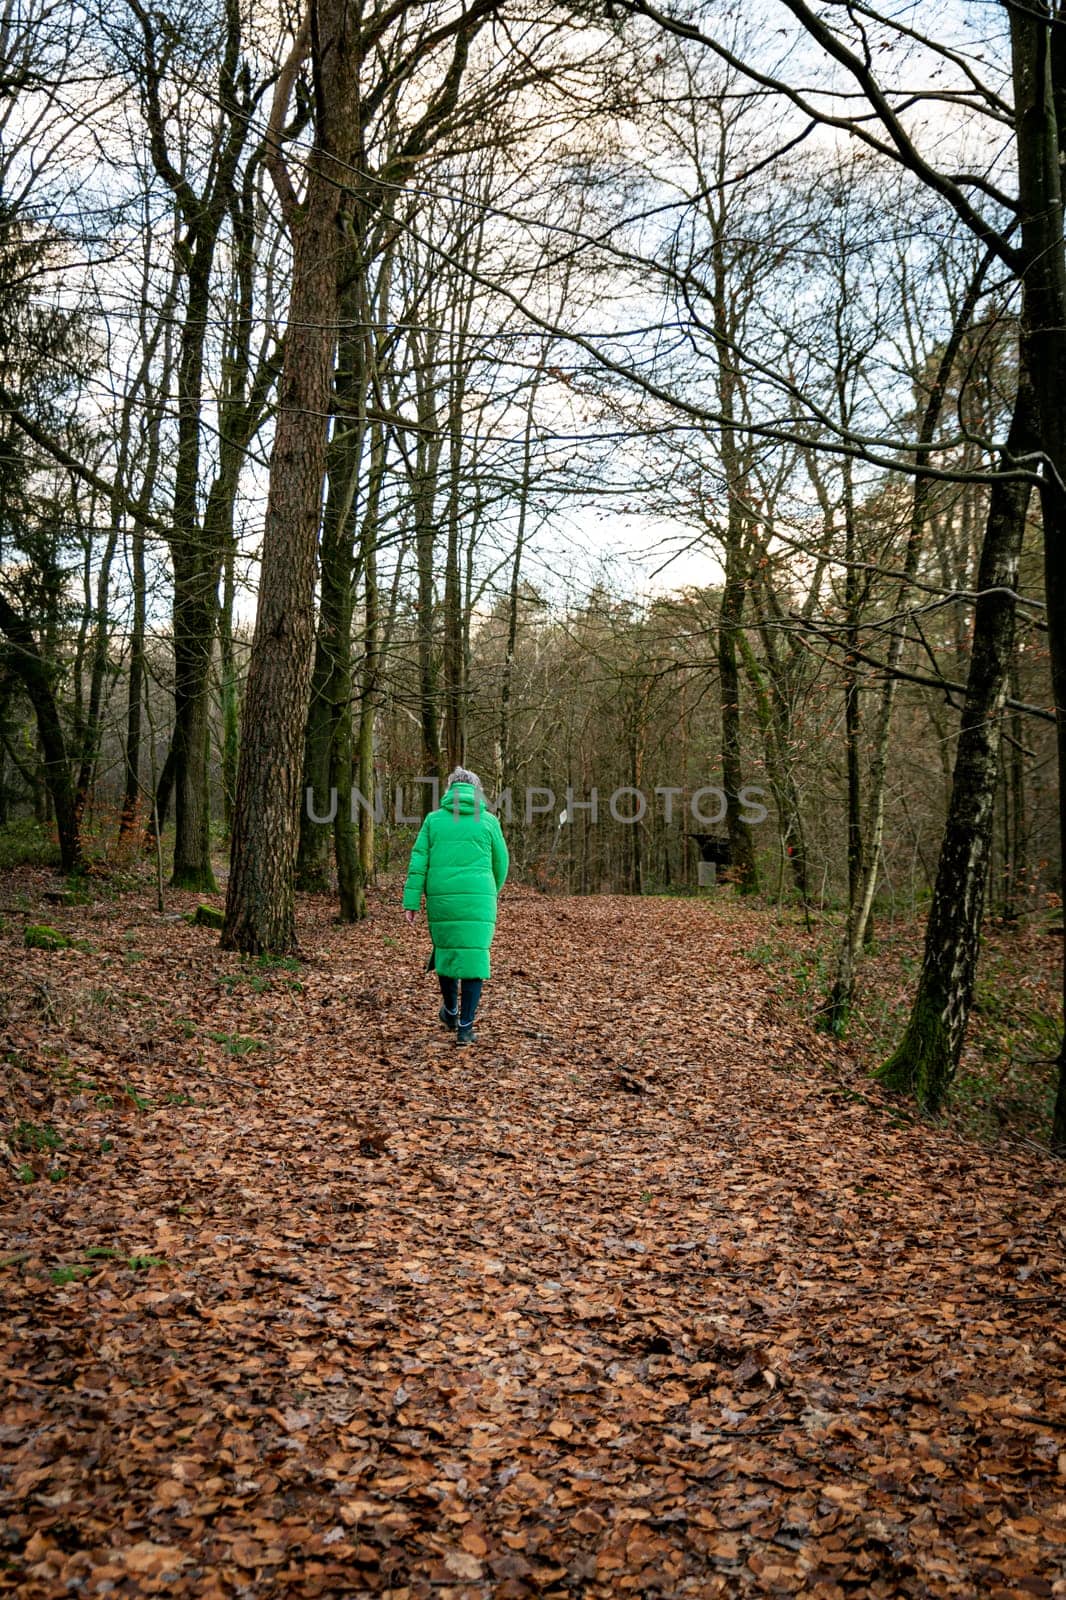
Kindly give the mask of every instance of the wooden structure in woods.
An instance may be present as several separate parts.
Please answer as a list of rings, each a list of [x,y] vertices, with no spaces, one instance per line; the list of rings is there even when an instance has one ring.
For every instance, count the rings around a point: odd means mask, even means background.
[[[695,832],[686,835],[699,849],[699,860],[697,864],[697,877],[698,887],[714,887],[717,882],[718,867],[729,867],[732,863],[731,843],[728,837],[709,833]]]

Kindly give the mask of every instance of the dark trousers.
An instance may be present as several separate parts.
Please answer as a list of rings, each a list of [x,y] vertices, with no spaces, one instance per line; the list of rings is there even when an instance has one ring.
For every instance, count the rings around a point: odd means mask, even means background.
[[[461,980],[438,974],[438,978],[444,1006],[450,1012],[454,1013],[459,1008],[458,1026],[465,1028],[472,1025],[481,996],[483,980],[467,978]]]

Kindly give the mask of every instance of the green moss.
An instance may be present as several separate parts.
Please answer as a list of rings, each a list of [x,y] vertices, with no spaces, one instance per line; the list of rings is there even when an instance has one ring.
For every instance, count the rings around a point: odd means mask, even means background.
[[[957,1064],[951,1052],[942,1007],[919,988],[905,1033],[897,1049],[887,1061],[873,1073],[874,1078],[889,1090],[913,1095],[924,1110],[935,1113],[941,1108],[955,1074]]]
[[[24,945],[28,948],[35,948],[52,951],[71,947],[73,942],[69,937],[53,927],[45,924],[35,925],[26,925],[24,932]]]
[[[176,889],[211,894],[218,892],[218,887],[212,871],[209,867],[205,870],[187,869],[181,872],[174,872],[170,881],[170,886]]]

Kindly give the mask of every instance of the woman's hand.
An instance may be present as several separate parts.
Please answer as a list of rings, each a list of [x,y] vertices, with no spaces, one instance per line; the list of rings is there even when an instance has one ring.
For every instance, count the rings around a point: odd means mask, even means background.
[[[405,909],[404,914],[404,919],[408,926],[414,926],[418,917],[418,912],[410,909]]]

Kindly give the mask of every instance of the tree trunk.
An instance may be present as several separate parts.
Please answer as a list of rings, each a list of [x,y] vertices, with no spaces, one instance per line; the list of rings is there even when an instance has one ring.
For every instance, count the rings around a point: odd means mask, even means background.
[[[1025,750],[1023,745],[1021,716],[1016,711],[1010,718],[1010,749],[1008,775],[1004,799],[1005,849],[1004,919],[1013,924],[1026,905],[1028,884]],[[1020,698],[1021,687],[1015,670],[1011,686],[1013,697]]]
[[[10,819],[10,794],[7,778],[7,748],[9,736],[7,724],[8,705],[12,687],[12,679],[0,670],[0,827],[6,827]]]
[[[210,752],[210,665],[216,625],[218,569],[198,558],[188,559],[188,551],[173,545],[174,603],[175,724],[172,741],[175,812],[175,843],[172,882],[173,887],[211,893],[217,889],[210,858],[209,756]]]
[[[440,437],[422,431],[419,436],[415,482],[413,486],[418,576],[418,635],[420,718],[422,737],[423,778],[442,777],[442,762],[438,723],[439,709],[438,664],[435,632],[434,575],[435,535],[434,512],[436,470],[440,452]],[[436,417],[427,381],[423,378],[419,398],[419,417],[424,429],[436,428]],[[431,788],[427,785],[422,788],[424,809],[432,809]]]
[[[356,860],[350,801],[352,770],[351,698],[352,682],[352,625],[355,583],[354,510],[365,435],[366,369],[358,277],[364,269],[361,262],[352,269],[348,286],[341,298],[341,321],[347,331],[340,341],[334,387],[338,411],[327,455],[327,493],[321,542],[319,615],[304,754],[304,803],[301,808],[297,884],[302,891],[326,892],[329,886],[331,838],[334,843],[340,890],[342,921],[354,920]],[[309,790],[314,796],[314,815],[328,815],[328,801],[334,789],[339,797],[332,824],[314,821],[305,799]]]
[[[741,815],[739,794],[743,784],[738,634],[740,630],[746,590],[743,575],[738,569],[740,556],[732,536],[727,556],[726,581],[721,600],[718,633],[723,780],[722,785],[728,806],[726,819],[732,854],[732,867],[738,888],[744,893],[758,890],[758,876],[750,828]]]
[[[1017,141],[1022,242],[1023,327],[1032,352],[1032,376],[1045,464],[1042,469],[1045,593],[1053,695],[1056,709],[1059,794],[1060,873],[1066,870],[1066,493],[1063,488],[1066,465],[1066,259],[1061,165],[1066,151],[1066,41],[1061,18],[1042,0],[1032,0],[1031,5],[1009,7]],[[1059,1042],[1059,1079],[1051,1138],[1053,1152],[1066,1156],[1066,1040]],[[1066,1012],[1066,944],[1064,940],[1063,1001]]]
[[[186,287],[177,369],[177,423],[172,515],[169,540],[174,577],[173,630],[175,719],[171,748],[176,824],[172,882],[176,887],[211,892],[216,889],[210,854],[209,769],[210,747],[210,676],[218,607],[218,587],[224,550],[211,528],[198,517],[205,352],[213,317],[212,280],[220,230],[234,196],[235,178],[249,129],[253,102],[241,58],[243,12],[237,0],[225,0],[217,79],[217,111],[202,191],[196,193],[181,156],[171,157],[167,113],[161,88],[169,46],[160,42],[161,18],[136,0],[128,0],[143,34],[143,101],[153,166],[174,195],[176,212],[175,269]]]
[[[442,653],[444,752],[448,770],[464,764],[465,750],[463,614],[459,545],[460,541],[461,399],[453,398],[449,435],[449,481],[443,617],[443,649]],[[453,382],[461,398],[461,379],[453,376]]]
[[[209,893],[217,890],[210,857],[209,755],[210,751],[210,671],[217,620],[217,597],[223,554],[200,521],[198,502],[204,351],[211,306],[210,281],[218,225],[202,232],[188,272],[188,297],[178,367],[178,422],[172,528],[170,542],[174,580],[173,627],[175,721],[172,742],[174,759],[175,839],[172,883],[175,887]]]
[[[876,1075],[889,1088],[913,1093],[924,1108],[934,1113],[942,1105],[958,1066],[967,1026],[980,945],[982,915],[1001,749],[1001,724],[1013,653],[1016,606],[1014,594],[1030,496],[1028,481],[1002,478],[993,483],[978,576],[971,657],[954,770],[950,802],[927,929],[922,970],[908,1025],[899,1047]],[[1023,365],[1003,469],[1034,448],[1037,439],[1032,393]]]
[[[851,459],[846,456],[842,462],[845,533],[845,615],[844,710],[847,810],[847,852],[848,912],[850,918],[861,892],[863,849],[861,767],[861,715],[858,670],[855,652],[859,647],[859,619],[861,612],[860,580],[857,565],[857,544]],[[841,383],[840,408],[847,424],[847,407]]]
[[[295,871],[299,829],[301,760],[313,661],[315,560],[321,510],[338,298],[336,262],[341,243],[342,204],[354,124],[355,57],[348,31],[353,22],[344,0],[318,0],[311,14],[316,90],[316,134],[307,169],[306,197],[300,210],[290,207],[293,235],[292,285],[264,528],[260,587],[246,691],[223,945],[248,953],[285,952],[295,948]]]
[[[330,635],[334,650],[329,699],[332,730],[330,753],[330,783],[342,797],[334,821],[334,848],[338,879],[339,921],[346,924],[361,920],[366,914],[365,888],[360,864],[358,823],[352,812],[352,788],[354,755],[352,706],[353,686],[352,634],[357,569],[362,553],[355,550],[356,494],[366,435],[367,332],[360,329],[341,368],[339,388],[355,418],[338,447],[343,453],[338,489],[336,548],[338,560],[335,576],[335,618]],[[366,296],[359,293],[351,303],[361,319]]]
[[[378,521],[385,462],[385,438],[380,424],[373,424],[371,430],[370,479],[361,535],[364,594],[364,649],[357,744],[357,783],[364,802],[359,811],[359,866],[363,889],[362,910],[365,915],[365,887],[372,882],[375,870],[375,793],[376,779],[374,757],[376,707],[380,676],[380,639],[377,555]]]
[[[330,871],[329,847],[332,823],[330,818],[332,729],[328,691],[333,665],[324,635],[323,600],[320,604],[319,625],[316,638],[307,718],[304,739],[296,886],[302,892],[323,894],[329,891]],[[324,539],[322,555],[323,570],[331,564],[331,558]],[[323,571],[323,590],[328,585]],[[344,803],[338,796],[338,807]]]
[[[528,394],[524,422],[522,472],[519,490],[518,517],[508,590],[507,633],[501,684],[499,721],[495,766],[495,791],[498,796],[510,783],[512,767],[511,734],[511,705],[517,641],[521,568],[526,538],[526,530],[533,473],[532,466],[533,429],[537,394],[544,374],[547,351],[546,346],[541,352]]]
[[[82,851],[75,797],[64,733],[51,682],[51,671],[38,649],[28,622],[0,594],[0,629],[14,647],[9,656],[10,667],[22,681],[35,714],[41,750],[44,779],[54,810],[58,833],[62,868],[67,873],[76,871],[82,865]]]
[[[222,602],[219,619],[219,660],[222,740],[221,757],[224,818],[227,833],[231,831],[235,798],[239,747],[239,690],[233,627],[235,599],[235,570],[236,540],[231,534],[224,557]]]
[[[92,628],[89,652],[90,663],[88,699],[81,722],[74,804],[78,818],[82,818],[95,777],[103,731],[104,687],[108,668],[110,631],[109,607],[110,575],[118,540],[118,524],[113,521],[104,546],[96,583],[95,604],[92,608]]]
[[[131,572],[133,588],[133,622],[130,649],[126,736],[124,756],[125,780],[119,838],[126,840],[139,834],[142,809],[142,795],[140,778],[142,721],[145,669],[146,584],[145,559],[145,539],[143,527],[137,522],[133,528],[131,542]]]

